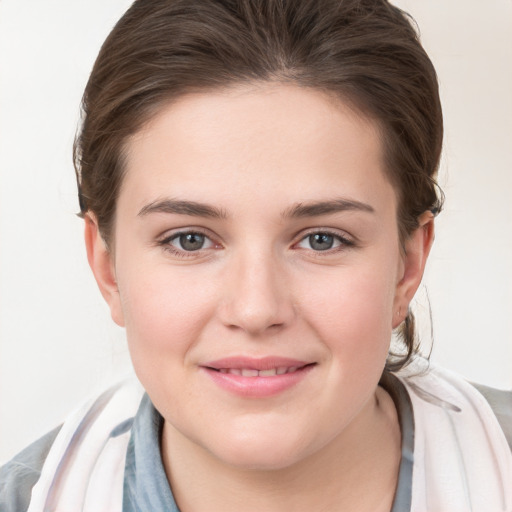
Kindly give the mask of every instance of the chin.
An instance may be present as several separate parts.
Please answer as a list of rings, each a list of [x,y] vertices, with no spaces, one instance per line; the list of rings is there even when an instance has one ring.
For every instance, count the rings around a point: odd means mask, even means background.
[[[224,458],[224,462],[229,465],[237,468],[241,470],[256,471],[260,471],[264,472],[284,470],[293,466],[302,459],[296,451],[285,453],[281,450],[277,453],[269,449],[265,454],[261,451],[251,452],[247,452],[247,450],[242,450],[237,453],[230,453]]]
[[[283,436],[283,430],[279,429],[276,434],[272,435],[257,433],[253,436],[238,436],[229,438],[227,443],[216,447],[212,451],[217,458],[226,464],[241,469],[259,471],[273,471],[282,470],[291,467],[309,455],[315,449],[306,446],[301,442],[289,435]]]

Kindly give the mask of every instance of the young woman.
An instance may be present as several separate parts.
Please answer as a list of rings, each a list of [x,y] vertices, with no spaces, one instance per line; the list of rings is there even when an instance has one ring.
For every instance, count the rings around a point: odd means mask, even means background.
[[[478,389],[417,356],[414,320],[409,305],[419,285],[434,235],[434,218],[443,205],[435,180],[442,143],[442,118],[435,72],[406,15],[385,1],[337,0],[137,0],[112,31],[100,52],[85,92],[83,123],[75,147],[78,186],[89,263],[115,322],[125,328],[133,364],[140,383],[123,383],[77,411],[59,428],[3,468],[2,506],[7,510],[216,511],[288,510],[419,511],[511,510],[512,506],[512,457],[507,441],[510,395]],[[395,330],[400,344],[389,347]]]

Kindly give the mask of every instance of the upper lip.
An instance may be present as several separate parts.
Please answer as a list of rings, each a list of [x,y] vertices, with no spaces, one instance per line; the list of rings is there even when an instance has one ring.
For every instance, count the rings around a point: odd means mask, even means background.
[[[306,361],[276,356],[269,356],[260,358],[256,358],[243,356],[234,356],[219,359],[201,364],[201,366],[217,370],[224,369],[251,369],[260,371],[263,370],[270,370],[275,368],[290,367],[298,367],[298,368],[314,363],[311,361]]]

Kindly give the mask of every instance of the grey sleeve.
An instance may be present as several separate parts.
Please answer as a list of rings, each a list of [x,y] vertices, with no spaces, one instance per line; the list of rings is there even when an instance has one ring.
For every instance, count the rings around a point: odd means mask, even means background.
[[[30,502],[32,488],[38,480],[44,463],[51,447],[61,427],[58,427],[30,445],[17,455],[10,461],[0,468],[0,512],[26,512]]]
[[[503,430],[509,445],[512,451],[512,391],[508,391],[491,388],[480,384],[477,384],[471,383],[486,399],[493,410]]]

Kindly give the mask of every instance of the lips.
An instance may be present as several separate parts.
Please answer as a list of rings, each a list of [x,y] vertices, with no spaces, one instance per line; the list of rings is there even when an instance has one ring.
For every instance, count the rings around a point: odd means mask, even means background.
[[[205,363],[199,367],[208,374],[212,380],[222,388],[238,395],[246,397],[262,397],[275,395],[297,385],[317,363],[287,358],[277,357],[254,358],[240,357],[230,357]]]

